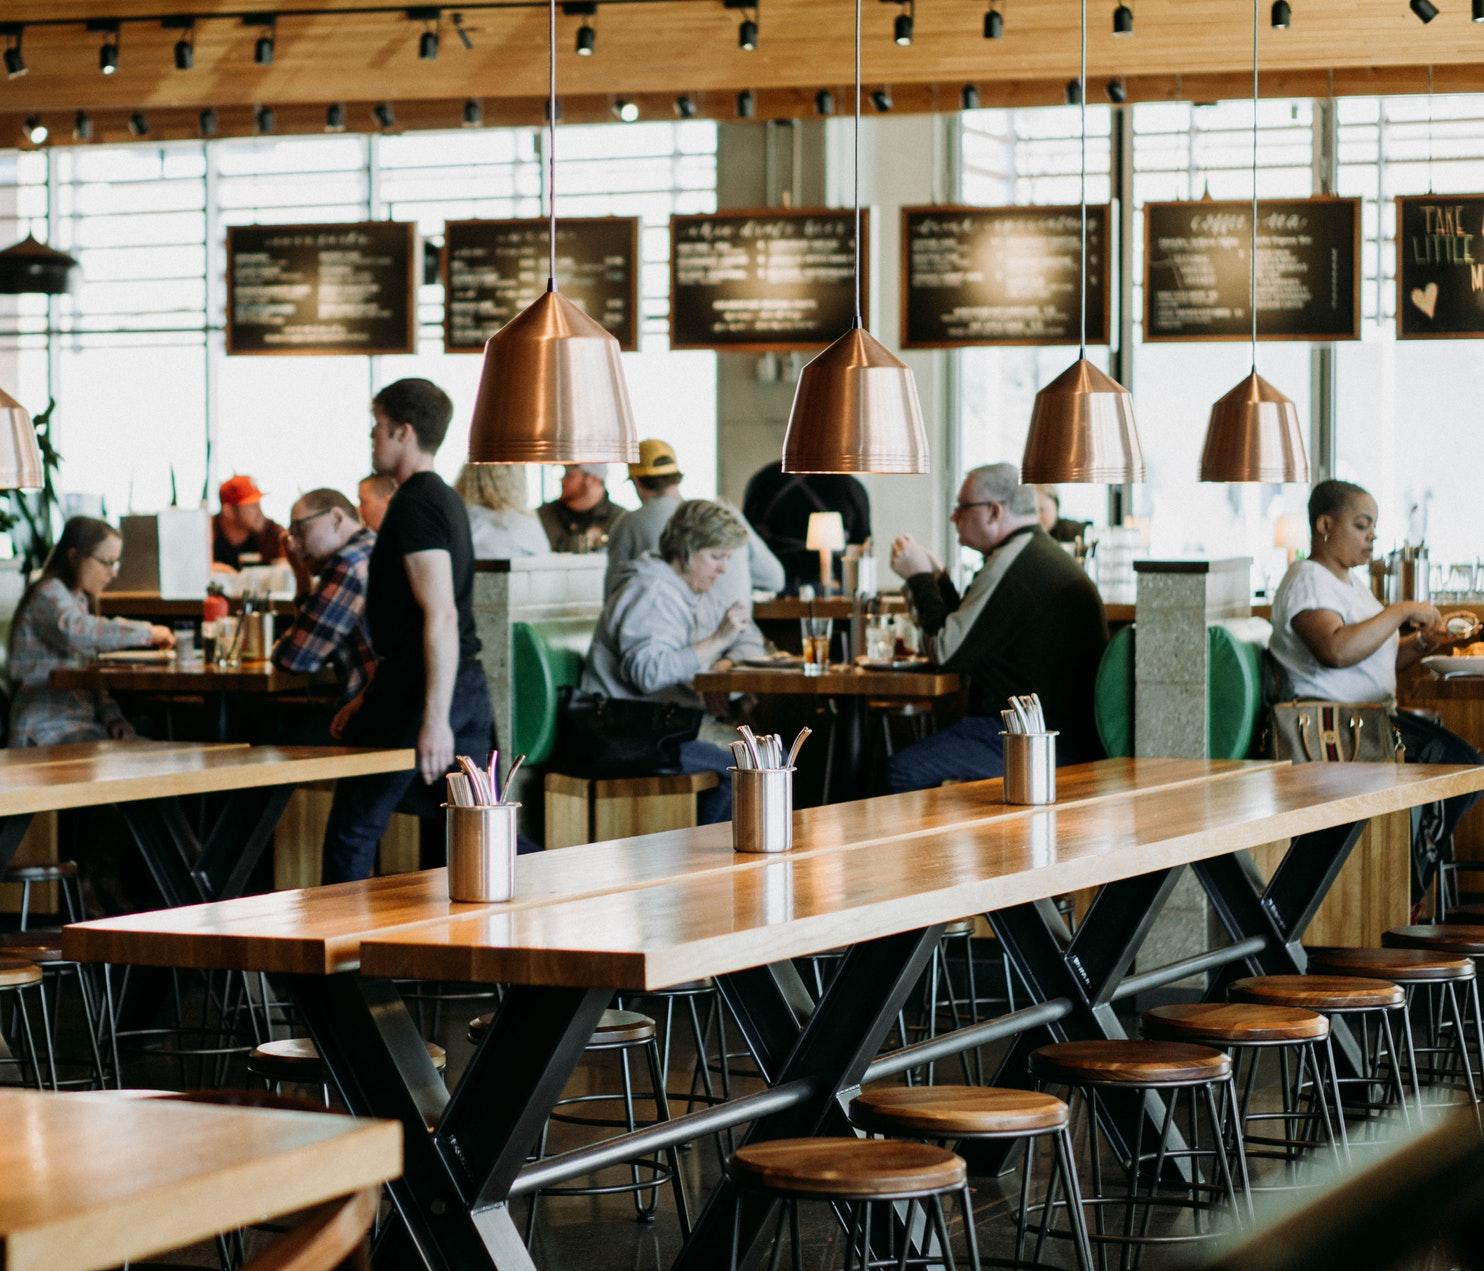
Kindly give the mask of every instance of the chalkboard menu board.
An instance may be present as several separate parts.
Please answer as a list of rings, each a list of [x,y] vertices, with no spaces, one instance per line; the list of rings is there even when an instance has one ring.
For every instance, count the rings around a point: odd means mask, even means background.
[[[1250,338],[1250,201],[1152,203],[1145,205],[1144,340],[1245,340]],[[1293,200],[1261,200],[1258,206],[1257,308],[1260,340],[1346,340],[1359,338],[1360,201],[1356,199],[1320,198]]]
[[[706,348],[762,351],[822,347],[848,331],[854,316],[854,211],[834,209],[768,209],[671,217],[671,347],[678,349]],[[867,279],[865,246],[869,243],[868,219],[862,214],[862,287]]]
[[[1484,195],[1451,195],[1406,196],[1397,199],[1397,335],[1402,339],[1484,338]]]
[[[264,355],[389,354],[414,352],[416,334],[415,283],[416,227],[413,223],[371,222],[350,224],[275,225],[230,227],[227,232],[227,353]]]
[[[941,348],[987,345],[1049,345],[1079,342],[1080,209],[1073,205],[1012,207],[928,206],[902,209],[902,347]],[[1087,221],[1087,343],[1107,343],[1109,281],[1107,205],[1089,206]]]
[[[445,334],[448,352],[481,352],[491,335],[535,301],[546,288],[549,269],[548,220],[539,219],[454,221],[446,224],[443,255],[446,287]],[[557,281],[561,292],[609,330],[627,351],[638,348],[638,218],[563,218],[557,230]]]

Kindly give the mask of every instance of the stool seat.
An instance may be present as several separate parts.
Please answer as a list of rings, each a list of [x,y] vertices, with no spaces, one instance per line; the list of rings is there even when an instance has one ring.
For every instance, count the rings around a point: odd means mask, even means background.
[[[657,1026],[653,1019],[641,1013],[625,1010],[607,1009],[603,1013],[589,1043],[590,1047],[609,1045],[622,1045],[646,1042],[656,1036]],[[477,1045],[493,1023],[494,1012],[489,1012],[472,1019],[468,1026],[468,1039]]]
[[[296,1037],[283,1040],[265,1042],[255,1048],[249,1058],[249,1067],[257,1075],[267,1080],[312,1085],[320,1084],[328,1079],[328,1073],[312,1040],[306,1038]],[[438,1071],[444,1070],[448,1061],[443,1047],[428,1041],[425,1045],[429,1057]]]
[[[1368,976],[1400,983],[1475,979],[1475,965],[1468,956],[1419,948],[1394,948],[1366,949],[1322,947],[1308,950],[1309,966],[1315,972],[1331,975]]]
[[[1116,1039],[1056,1043],[1038,1048],[1030,1057],[1031,1074],[1041,1079],[1078,1084],[1135,1085],[1163,1086],[1205,1083],[1229,1078],[1233,1069],[1229,1055],[1208,1046],[1184,1042]]]
[[[61,933],[57,928],[38,929],[0,933],[0,957],[14,958],[35,963],[55,963],[63,961]]]
[[[1069,1108],[1060,1098],[1040,1092],[1004,1088],[940,1085],[936,1086],[890,1087],[865,1091],[852,1102],[849,1112],[852,1121],[865,1130],[890,1135],[948,1139],[964,1137],[1016,1137],[1058,1130],[1070,1124]]]
[[[1392,929],[1383,934],[1383,946],[1395,948],[1422,948],[1484,958],[1484,925],[1449,923],[1410,925]]]
[[[71,861],[18,865],[10,865],[5,869],[2,882],[10,883],[44,883],[59,882],[77,878],[78,871],[76,863]]]
[[[1297,1007],[1240,1003],[1165,1004],[1148,1010],[1142,1016],[1143,1033],[1149,1038],[1222,1044],[1285,1043],[1324,1039],[1330,1032],[1329,1020],[1313,1011]]]
[[[39,966],[32,962],[12,957],[0,958],[0,988],[16,988],[29,986],[41,982],[43,975]]]
[[[940,1192],[962,1187],[966,1178],[966,1163],[955,1153],[935,1146],[905,1141],[826,1137],[776,1140],[745,1146],[732,1157],[732,1172],[739,1181],[776,1193],[823,1198],[906,1197]]]
[[[1239,979],[1230,986],[1229,995],[1233,1001],[1297,1006],[1312,1010],[1335,1011],[1400,1007],[1405,1004],[1405,994],[1399,986],[1386,980],[1346,976],[1306,975],[1272,975]]]
[[[958,937],[972,934],[975,928],[975,920],[971,918],[965,918],[946,924],[942,933],[944,937]]]

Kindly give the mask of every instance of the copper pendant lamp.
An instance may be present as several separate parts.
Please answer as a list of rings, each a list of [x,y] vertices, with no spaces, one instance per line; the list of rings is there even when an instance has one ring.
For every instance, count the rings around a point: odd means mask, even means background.
[[[852,328],[806,365],[799,379],[784,442],[782,470],[787,473],[841,473],[924,474],[929,471],[928,447],[913,372],[863,328],[860,298],[861,219],[859,185],[859,138],[861,107],[861,2],[855,0],[855,113],[854,118],[855,310]]]
[[[44,485],[43,463],[31,416],[19,402],[0,389],[0,490],[41,490]]]
[[[1079,91],[1081,160],[1079,168],[1080,193],[1079,358],[1073,365],[1037,393],[1021,465],[1021,481],[1028,483],[1093,483],[1116,484],[1144,481],[1145,469],[1129,391],[1086,359],[1086,281],[1087,245],[1086,150],[1086,74],[1087,0],[1080,0]]]
[[[1200,464],[1201,482],[1247,483],[1308,483],[1309,465],[1295,403],[1257,374],[1257,199],[1259,70],[1258,51],[1259,26],[1257,0],[1253,0],[1253,111],[1251,216],[1249,253],[1252,368],[1248,376],[1212,405]]]
[[[558,292],[556,284],[555,133],[557,111],[555,0],[549,0],[548,170],[549,272],[547,292],[497,332],[486,345],[479,389],[471,423],[468,458],[470,463],[638,463],[638,434],[623,375],[619,343],[609,331]]]

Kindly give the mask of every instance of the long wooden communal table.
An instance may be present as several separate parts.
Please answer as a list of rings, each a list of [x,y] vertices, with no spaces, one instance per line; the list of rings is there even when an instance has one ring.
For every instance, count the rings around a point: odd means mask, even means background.
[[[134,843],[142,854],[167,906],[238,896],[247,885],[296,784],[408,770],[416,759],[411,749],[373,750],[333,747],[273,747],[171,742],[93,743],[81,754],[71,746],[0,752],[8,756],[0,770],[0,870],[11,860],[34,814],[44,811],[117,804]],[[199,836],[178,800],[203,793],[226,796],[212,802],[212,820],[204,836]]]
[[[241,1226],[284,1215],[381,1184],[399,1173],[401,1126],[317,1113],[203,1105],[159,1099],[127,1099],[105,1094],[58,1095],[12,1090],[0,1092],[0,1179],[0,1265],[8,1271],[93,1271],[179,1248]]]
[[[507,1210],[510,1199],[650,1148],[752,1121],[752,1139],[844,1130],[843,1108],[855,1086],[969,1047],[1047,1027],[1058,1037],[1120,1036],[1112,1003],[1128,994],[1224,966],[1277,973],[1306,965],[1299,938],[1369,817],[1484,786],[1484,769],[1344,765],[1304,767],[1123,763],[1064,770],[1060,803],[1047,809],[1005,808],[992,782],[800,813],[793,852],[785,858],[735,857],[715,826],[523,858],[517,872],[518,901],[498,906],[450,906],[440,874],[263,897],[67,928],[67,955],[89,960],[281,972],[351,1109],[399,1118],[409,1130],[405,1177],[391,1189],[403,1220],[379,1256],[386,1267],[407,1262],[406,1239],[429,1268],[532,1266]],[[527,1165],[524,1159],[614,990],[642,992],[705,976],[716,977],[768,1081],[767,1090],[593,1147]],[[1015,1014],[878,1057],[878,1051],[949,921],[986,910],[1034,1001]],[[494,1024],[452,1097],[442,1086],[390,977],[489,979],[511,984]],[[1229,947],[1130,977],[1127,973],[1144,937],[1183,867],[1193,865],[1233,939]],[[727,1261],[734,1195],[724,1183],[708,1205],[678,1265],[707,1271]],[[789,960],[845,945],[851,948],[833,987],[815,1003]],[[1102,889],[1069,945],[1050,897],[1087,886]],[[1271,882],[1264,886],[1244,849],[1293,836],[1294,843]],[[764,1213],[743,1211],[745,1246],[762,1237]],[[1024,1044],[1016,1044],[1002,1078],[1023,1081]]]

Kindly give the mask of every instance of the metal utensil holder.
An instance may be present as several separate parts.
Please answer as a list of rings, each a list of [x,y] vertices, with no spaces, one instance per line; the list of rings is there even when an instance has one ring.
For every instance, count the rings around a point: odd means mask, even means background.
[[[772,769],[730,769],[733,785],[733,807],[732,834],[734,851],[750,853],[783,853],[792,848],[792,800],[794,767]]]
[[[1002,735],[1004,762],[1003,794],[1005,803],[1023,805],[1054,804],[1056,797],[1056,731],[1033,733],[1006,733]]]
[[[445,805],[448,889],[450,901],[483,903],[508,901],[513,897],[519,803],[502,803],[482,806]]]

